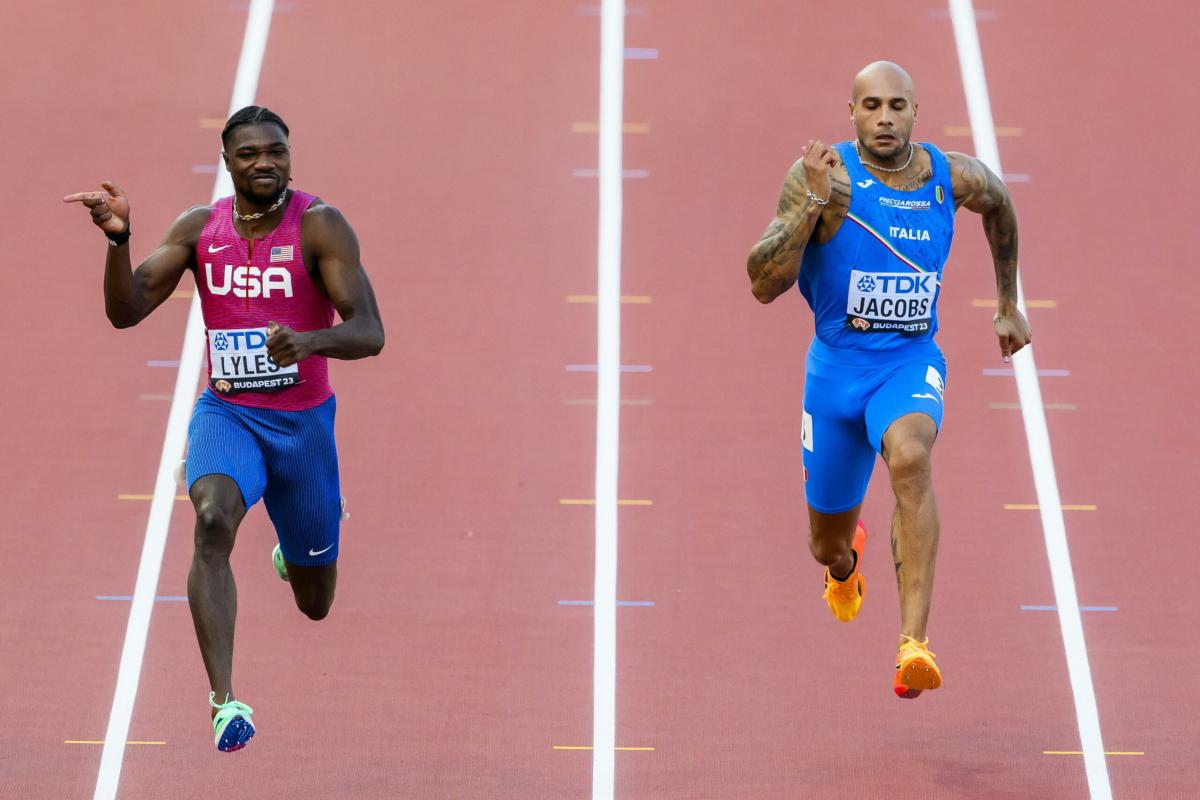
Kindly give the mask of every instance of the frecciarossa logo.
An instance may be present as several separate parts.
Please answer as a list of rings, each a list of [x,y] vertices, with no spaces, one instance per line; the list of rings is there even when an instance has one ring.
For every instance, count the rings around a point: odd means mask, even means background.
[[[220,273],[219,282],[214,275],[214,266],[210,263],[205,263],[206,282],[209,291],[214,295],[221,296],[229,294],[242,298],[271,297],[273,292],[289,298],[293,297],[291,274],[286,267],[268,267],[264,269],[254,266],[241,266],[225,265],[219,269]]]

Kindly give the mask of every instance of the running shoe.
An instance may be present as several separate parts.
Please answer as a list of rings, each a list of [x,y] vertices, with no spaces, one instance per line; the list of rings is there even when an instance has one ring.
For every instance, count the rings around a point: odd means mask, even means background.
[[[272,560],[275,571],[281,580],[289,583],[289,578],[287,570],[287,565],[282,553],[280,545],[276,544],[272,553]]]
[[[251,720],[252,708],[236,700],[228,700],[220,705],[214,702],[215,692],[210,692],[209,704],[218,711],[212,721],[214,732],[214,741],[218,750],[222,752],[234,752],[243,748],[255,734],[255,727]]]
[[[918,697],[922,691],[936,689],[941,686],[941,672],[934,662],[935,654],[927,649],[928,639],[922,642],[903,634],[904,641],[898,650],[894,688],[897,696],[904,699],[912,699]]]
[[[835,580],[827,567],[824,577],[825,587],[823,597],[834,615],[839,621],[848,622],[854,619],[861,607],[865,591],[865,581],[861,573],[862,558],[864,553],[867,534],[863,523],[859,520],[852,544],[852,549],[856,555],[855,565],[851,574],[843,581]]]

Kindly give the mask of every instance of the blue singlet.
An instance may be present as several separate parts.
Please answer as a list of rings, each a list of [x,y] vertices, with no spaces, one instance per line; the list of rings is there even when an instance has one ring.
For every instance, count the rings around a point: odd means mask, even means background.
[[[807,503],[823,513],[838,513],[856,507],[864,497],[876,455],[890,423],[912,412],[926,413],[940,429],[946,372],[945,360],[934,339],[937,328],[936,308],[942,274],[952,241],[955,207],[948,161],[938,149],[926,143],[916,145],[928,151],[933,175],[922,188],[911,191],[892,190],[864,168],[851,141],[835,145],[852,183],[850,208],[837,233],[826,244],[808,243],[797,284],[814,313],[817,332],[808,351],[804,396],[803,440]]]

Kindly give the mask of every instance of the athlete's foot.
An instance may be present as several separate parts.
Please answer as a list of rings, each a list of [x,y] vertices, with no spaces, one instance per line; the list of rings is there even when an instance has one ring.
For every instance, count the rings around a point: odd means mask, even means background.
[[[236,700],[231,700],[226,696],[226,702],[218,704],[214,701],[215,692],[211,692],[209,698],[210,705],[215,711],[212,721],[214,733],[214,741],[218,750],[222,752],[234,752],[243,748],[255,734],[255,727],[251,720],[252,708]]]
[[[854,564],[850,574],[840,580],[834,577],[827,567],[824,577],[825,587],[823,596],[833,614],[839,621],[848,622],[854,619],[861,607],[865,591],[865,581],[861,573],[861,566],[867,535],[864,524],[859,520],[852,544],[852,549],[854,556]]]
[[[282,553],[280,545],[277,543],[272,552],[272,562],[275,570],[280,579],[286,582],[290,582],[287,570],[287,565]]]
[[[928,639],[920,641],[905,635],[898,651],[894,686],[894,690],[897,696],[904,699],[912,699],[918,697],[922,691],[937,689],[942,683],[940,670],[934,662],[935,656],[927,647]]]

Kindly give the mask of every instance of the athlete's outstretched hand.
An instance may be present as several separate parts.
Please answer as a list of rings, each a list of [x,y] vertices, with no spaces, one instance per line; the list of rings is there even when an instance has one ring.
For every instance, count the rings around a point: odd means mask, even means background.
[[[1031,342],[1031,329],[1025,317],[1019,310],[1014,308],[1011,313],[1002,315],[998,313],[994,316],[994,329],[998,337],[1002,356],[1004,363],[1009,363],[1012,355]]]
[[[828,200],[831,193],[831,186],[829,174],[830,170],[838,165],[839,157],[835,149],[817,140],[811,140],[801,151],[807,187],[816,197],[822,200]]]
[[[90,210],[93,222],[107,234],[121,234],[129,229],[129,221],[130,209],[128,200],[123,190],[110,181],[103,181],[100,185],[102,190],[97,192],[80,192],[63,197],[64,203],[79,202]]]
[[[287,326],[282,326],[272,320],[267,326],[268,331],[267,346],[269,356],[279,367],[288,367],[303,360],[311,355],[313,349],[310,343],[311,334],[296,331]]]

